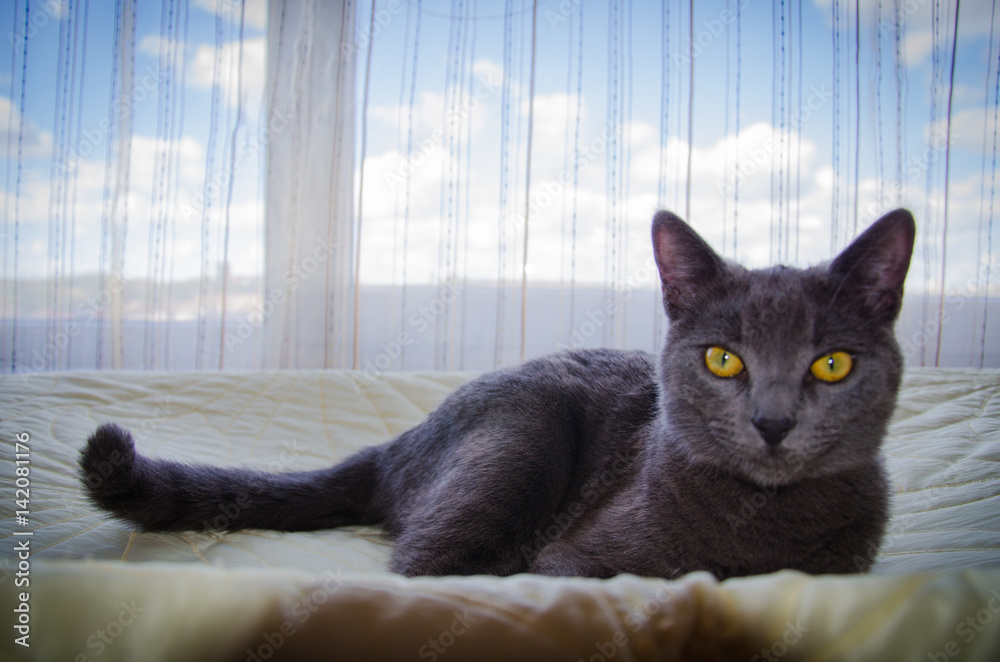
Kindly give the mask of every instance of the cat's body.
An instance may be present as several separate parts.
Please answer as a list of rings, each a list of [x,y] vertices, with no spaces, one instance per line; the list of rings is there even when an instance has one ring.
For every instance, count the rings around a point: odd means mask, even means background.
[[[888,491],[878,450],[900,385],[901,361],[892,330],[913,242],[913,223],[909,213],[899,210],[879,221],[828,267],[750,271],[723,262],[679,219],[663,212],[654,220],[654,247],[671,324],[663,355],[607,350],[566,352],[484,375],[456,390],[423,423],[381,446],[369,448],[328,470],[266,475],[236,468],[196,467],[138,456],[128,433],[110,424],[92,435],[81,458],[84,480],[94,503],[147,530],[271,528],[308,531],[357,523],[381,523],[396,537],[391,569],[406,574],[510,574],[521,572],[605,577],[623,572],[672,578],[694,570],[708,570],[720,578],[792,568],[814,573],[863,571],[871,564],[886,524]],[[835,370],[835,361],[848,361],[847,373],[829,380],[815,368]],[[724,347],[725,360],[709,358]],[[211,524],[222,513],[225,526]]]

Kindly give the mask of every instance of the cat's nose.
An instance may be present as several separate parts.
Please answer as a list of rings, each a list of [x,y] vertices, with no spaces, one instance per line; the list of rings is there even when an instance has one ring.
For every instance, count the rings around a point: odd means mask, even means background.
[[[753,417],[752,422],[765,442],[770,446],[776,446],[780,444],[787,435],[790,430],[796,425],[796,419],[788,417],[771,417],[759,414]]]

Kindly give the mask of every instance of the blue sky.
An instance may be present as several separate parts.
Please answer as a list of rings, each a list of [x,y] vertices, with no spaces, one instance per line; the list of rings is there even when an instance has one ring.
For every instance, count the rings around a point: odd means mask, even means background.
[[[923,156],[931,139],[932,70],[936,52],[946,84],[951,52],[952,3],[943,3],[935,50],[932,0],[904,1],[904,189],[892,194],[896,168],[896,96],[891,2],[884,2],[882,32],[876,23],[877,1],[841,2],[840,231],[831,243],[833,127],[833,0],[786,3],[741,0],[740,157],[736,153],[736,2],[695,2],[694,30],[696,37],[691,222],[723,253],[757,266],[776,260],[803,264],[830,258],[853,234],[855,80],[860,87],[859,226],[898,203],[913,208],[925,243],[940,244],[944,151],[936,151],[930,172],[931,201],[925,199],[929,171]],[[687,2],[555,2],[538,5],[531,199],[549,188],[558,192],[530,224],[529,278],[541,283],[566,278],[572,259],[564,236],[574,199],[578,210],[577,280],[598,283],[605,277],[606,218],[614,213],[626,238],[618,279],[641,270],[648,257],[648,220],[658,203],[682,212],[687,146]],[[469,12],[465,46],[458,51],[462,79],[478,84],[508,77],[510,116],[503,113],[503,86],[495,86],[462,121],[460,142],[432,141],[423,163],[410,174],[411,204],[407,278],[427,282],[442,278],[439,248],[450,222],[474,256],[450,265],[478,279],[495,279],[504,259],[507,277],[517,273],[523,212],[531,11],[527,1],[512,2],[511,37],[516,55],[504,73],[502,3],[423,0],[412,143],[419,146],[443,125],[452,76],[448,46],[452,12]],[[153,163],[157,149],[172,150],[180,159],[175,187],[180,204],[201,192],[208,142],[216,11],[222,13],[223,95],[213,169],[225,167],[236,102],[234,72],[238,18],[232,2],[191,1],[186,39],[176,56],[186,72],[184,134],[157,146],[158,73],[145,100],[136,103],[127,276],[147,273],[151,219],[156,218]],[[361,274],[366,283],[395,283],[400,279],[401,186],[391,178],[405,162],[410,76],[417,16],[416,1],[381,2],[373,40]],[[961,6],[954,89],[949,222],[949,288],[960,288],[981,273],[986,253],[981,207],[983,185],[989,203],[991,153],[982,172],[984,133],[991,142],[997,47],[989,63],[991,2],[966,0]],[[21,182],[19,255],[21,274],[46,274],[53,144],[60,127],[57,76],[61,25],[76,15],[67,4],[31,3],[37,21],[29,30]],[[78,162],[75,253],[78,272],[96,270],[107,136],[99,132],[109,108],[116,3],[90,2],[80,133],[68,148],[82,154],[89,135],[95,148]],[[0,116],[14,128],[14,149],[5,161],[6,259],[11,256],[23,26],[15,26],[13,7],[7,2],[0,16]],[[256,161],[241,169],[234,190],[232,272],[249,275],[261,272],[262,189]],[[567,129],[576,128],[578,29],[584,25],[580,141],[588,145],[608,126],[608,95],[616,86],[625,110],[611,125],[621,128],[618,157],[604,151],[588,161],[576,190],[555,186],[567,164]],[[248,2],[244,38],[244,142],[255,138],[266,59],[266,2]],[[774,250],[772,177],[779,167],[796,169],[788,180],[803,194],[784,214],[801,213],[798,251]],[[800,134],[789,130],[782,148],[753,151],[779,138],[774,82],[781,66],[775,47],[783,10],[786,16],[786,119],[796,116],[801,78],[802,101],[816,106],[800,116]],[[136,75],[158,72],[162,6],[138,1]],[[663,7],[670,9],[669,120],[665,199],[659,199]],[[198,224],[182,225],[172,256],[178,276],[196,277],[200,269]],[[503,118],[511,119],[508,217],[499,226],[511,248],[503,259],[497,252]],[[723,190],[738,166],[749,172],[740,182],[739,247],[733,250],[734,198]],[[623,61],[616,84],[607,74],[614,41],[608,25],[615,8],[622,22],[617,54]],[[908,286],[919,288],[939,268],[934,258],[919,263]],[[358,42],[367,47],[371,2],[358,5]],[[882,179],[879,183],[877,89],[881,90]],[[855,6],[860,21],[860,70],[854,70]],[[218,259],[220,216],[212,220],[211,255]],[[938,88],[938,123],[944,122],[947,85]],[[611,167],[618,168],[623,190],[609,190]],[[875,60],[879,42],[883,49],[880,88]]]

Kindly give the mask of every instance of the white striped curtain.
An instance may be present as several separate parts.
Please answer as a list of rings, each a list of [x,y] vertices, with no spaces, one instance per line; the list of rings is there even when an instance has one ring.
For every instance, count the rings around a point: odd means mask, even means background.
[[[647,234],[652,212],[665,206],[685,216],[722,255],[752,265],[805,265],[830,258],[881,213],[902,204],[915,211],[919,236],[897,333],[909,365],[1000,366],[995,186],[1000,52],[995,2],[921,0],[541,1],[136,0],[39,2],[17,0],[4,8],[5,164],[0,370],[7,373],[79,369],[187,370],[354,367],[366,377],[397,369],[485,370],[571,346],[659,347],[665,328]]]

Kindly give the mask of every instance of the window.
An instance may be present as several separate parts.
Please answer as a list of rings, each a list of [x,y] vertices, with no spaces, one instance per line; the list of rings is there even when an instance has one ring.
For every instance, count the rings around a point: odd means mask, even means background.
[[[850,3],[831,0],[767,5],[745,2],[567,2],[394,0],[370,2],[179,0],[103,3],[16,2],[3,15],[0,109],[6,128],[0,363],[3,372],[93,368],[171,369],[353,367],[370,374],[397,369],[485,370],[570,346],[658,347],[665,329],[648,238],[652,212],[664,206],[684,215],[720,253],[751,266],[811,264],[831,258],[884,210],[907,205],[918,218],[918,239],[897,334],[910,365],[1000,366],[997,324],[996,137],[1000,51],[993,7],[978,3]]]

